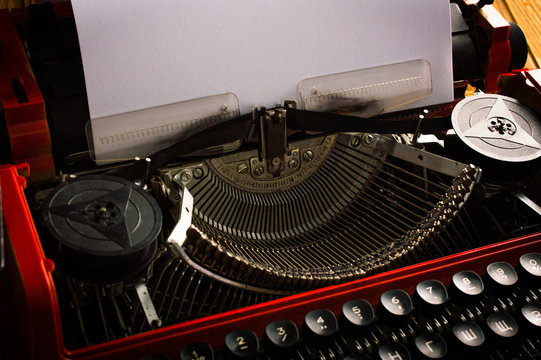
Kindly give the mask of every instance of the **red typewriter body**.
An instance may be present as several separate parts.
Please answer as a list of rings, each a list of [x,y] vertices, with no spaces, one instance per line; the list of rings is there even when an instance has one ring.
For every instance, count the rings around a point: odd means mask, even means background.
[[[0,171],[6,228],[9,238],[6,254],[7,267],[2,275],[4,281],[10,285],[10,303],[4,306],[3,324],[15,324],[2,338],[14,340],[3,344],[13,350],[7,354],[20,357],[23,353],[31,358],[56,359],[135,359],[154,354],[162,354],[172,359],[177,357],[181,347],[203,340],[216,348],[223,346],[225,334],[240,328],[249,328],[261,336],[267,323],[277,319],[289,319],[300,325],[309,310],[326,308],[338,314],[342,304],[350,299],[363,298],[376,305],[381,293],[392,289],[399,288],[411,293],[418,282],[428,279],[438,279],[446,285],[450,283],[452,275],[457,271],[468,269],[483,275],[487,265],[496,261],[506,261],[515,266],[520,256],[530,252],[541,252],[541,233],[534,234],[415,265],[410,266],[340,285],[320,289],[172,326],[111,342],[73,351],[66,350],[63,344],[60,317],[52,275],[54,263],[45,257],[23,192],[26,182],[17,172],[28,169],[24,166],[3,166]]]
[[[338,316],[343,303],[355,298],[365,299],[376,307],[381,293],[394,289],[402,289],[412,295],[418,282],[429,279],[437,279],[449,287],[453,276],[457,271],[470,270],[484,276],[488,264],[498,261],[505,261],[516,267],[521,255],[528,253],[541,253],[541,233],[537,232],[466,251],[385,272],[338,285],[331,286],[164,327],[117,339],[72,350],[66,348],[63,335],[67,330],[62,328],[61,312],[54,280],[55,262],[45,255],[35,221],[26,198],[27,181],[40,181],[50,176],[54,169],[50,139],[45,114],[44,102],[11,21],[19,19],[20,13],[0,11],[1,48],[0,96],[11,142],[14,165],[0,165],[0,183],[3,219],[4,268],[0,270],[0,359],[116,359],[139,359],[154,355],[169,359],[177,359],[182,348],[193,343],[206,342],[219,353],[224,347],[224,339],[227,334],[238,329],[250,329],[261,339],[264,335],[266,325],[275,320],[289,319],[301,328],[307,312],[318,309],[328,309]],[[481,26],[490,30],[492,45],[486,59],[485,84],[488,91],[497,91],[497,81],[501,74],[507,73],[510,56],[508,37],[510,27],[490,5],[475,15],[475,21]],[[524,87],[515,81],[507,91],[519,96],[518,91]],[[17,86],[27,97],[26,101],[17,98]],[[505,76],[529,76],[521,72]],[[61,6],[56,10],[66,14],[66,9]]]

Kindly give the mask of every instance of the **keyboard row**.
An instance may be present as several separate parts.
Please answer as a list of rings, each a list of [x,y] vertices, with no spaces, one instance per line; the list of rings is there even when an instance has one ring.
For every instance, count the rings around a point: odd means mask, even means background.
[[[541,253],[529,253],[521,256],[516,268],[506,262],[500,261],[489,264],[483,276],[471,270],[456,271],[447,287],[437,279],[423,280],[416,285],[412,295],[401,289],[386,290],[379,297],[379,303],[374,306],[368,301],[354,297],[342,304],[340,314],[325,308],[316,309],[306,312],[302,326],[288,319],[277,319],[267,324],[261,337],[249,328],[242,328],[228,333],[223,340],[223,346],[216,351],[204,341],[190,344],[182,348],[179,355],[180,360],[238,359],[305,359],[338,360],[371,359],[386,360],[433,359],[541,359]]]

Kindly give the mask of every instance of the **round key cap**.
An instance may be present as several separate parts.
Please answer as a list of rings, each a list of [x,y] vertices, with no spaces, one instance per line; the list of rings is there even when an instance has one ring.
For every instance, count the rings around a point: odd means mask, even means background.
[[[342,306],[340,319],[342,323],[347,330],[360,330],[365,328],[373,322],[375,317],[373,308],[370,303],[365,300],[360,299],[356,299],[347,302]]]
[[[525,331],[520,332],[533,332],[539,334],[541,331],[541,304],[537,303],[532,303],[534,304],[529,304],[525,305],[521,308],[520,315],[522,320],[521,324],[525,325]]]
[[[297,343],[299,339],[299,332],[296,324],[289,320],[279,320],[271,323],[266,326],[265,331],[265,337],[268,341],[267,343],[271,346],[279,350],[288,350],[294,348]]]
[[[348,355],[342,360],[370,360],[370,358],[365,355],[355,354],[357,355]]]
[[[383,360],[411,360],[410,354],[406,347],[402,344],[398,343],[393,343],[391,344],[386,344],[382,346],[378,349],[378,359]]]
[[[469,296],[474,296],[478,295],[482,293],[484,289],[484,285],[482,280],[476,272],[470,271],[463,271],[453,275],[452,280],[452,285],[463,294]]]
[[[447,354],[447,346],[445,340],[438,334],[428,334],[424,335],[420,335],[415,338],[415,347],[418,353],[416,358],[427,359],[443,359]]]
[[[332,311],[325,309],[321,309],[319,310],[314,310],[306,314],[304,324],[309,336],[314,336],[321,339],[324,338],[328,338],[332,336],[337,332],[338,328],[338,322],[336,317]]]
[[[430,310],[435,310],[441,308],[443,304],[447,301],[448,297],[447,289],[440,281],[436,280],[427,280],[421,282],[417,284],[415,292],[415,297],[416,304],[421,307]]]
[[[520,257],[519,264],[519,269],[524,270],[520,272],[522,272],[526,275],[532,280],[540,281],[541,277],[541,254],[537,253],[528,253]]]
[[[395,289],[383,293],[380,298],[380,305],[379,309],[385,313],[382,315],[390,315],[399,318],[403,317],[411,313],[413,309],[412,301],[410,297],[405,291],[399,289]]]
[[[180,360],[202,360],[200,359],[209,360],[214,360],[214,353],[212,349],[208,344],[204,343],[195,343],[187,346],[181,349],[179,356]]]
[[[140,360],[167,360],[168,358],[164,355],[157,354],[153,354],[153,355],[144,356],[144,357],[137,359]]]
[[[501,289],[512,286],[517,282],[518,278],[517,274],[513,266],[506,262],[496,262],[487,266],[487,279],[490,285],[496,287],[497,289]]]
[[[460,323],[456,325],[452,328],[453,335],[457,339],[459,344],[463,346],[467,349],[473,349],[481,347],[485,341],[485,337],[483,332],[481,328],[476,323],[470,322],[466,322],[464,323]]]
[[[450,297],[457,303],[467,307],[474,304],[480,297],[484,290],[484,283],[477,273],[470,271],[463,271],[453,275],[449,291],[450,293]]]
[[[256,335],[253,331],[249,330],[240,330],[229,333],[225,338],[225,348],[230,358],[239,359],[248,359],[253,358],[256,354],[259,348],[259,343],[258,339]]]
[[[518,326],[513,316],[507,313],[497,313],[489,316],[486,320],[487,325],[491,335],[498,340],[504,338],[510,338],[514,336],[518,333]]]

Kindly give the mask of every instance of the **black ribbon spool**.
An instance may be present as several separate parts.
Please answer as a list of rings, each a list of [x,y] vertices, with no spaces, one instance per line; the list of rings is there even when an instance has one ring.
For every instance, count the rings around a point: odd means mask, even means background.
[[[53,243],[49,246],[52,251],[51,256],[60,270],[83,280],[97,282],[114,282],[123,281],[134,277],[147,267],[156,253],[157,245],[156,239],[162,227],[162,215],[159,206],[154,198],[139,187],[124,179],[111,176],[92,175],[70,179],[56,187],[47,197],[42,210],[42,216]]]

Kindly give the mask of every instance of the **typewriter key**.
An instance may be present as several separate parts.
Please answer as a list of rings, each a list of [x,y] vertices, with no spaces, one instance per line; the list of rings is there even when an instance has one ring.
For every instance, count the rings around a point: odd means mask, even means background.
[[[314,310],[306,314],[304,324],[304,328],[308,335],[314,339],[320,340],[325,340],[330,338],[337,333],[338,329],[338,321],[334,314],[330,310],[324,309]]]
[[[194,343],[189,345],[182,348],[179,355],[180,360],[202,360],[200,359],[209,360],[214,360],[214,353],[212,348],[208,344],[204,343]]]
[[[226,358],[231,359],[252,359],[256,355],[259,348],[259,341],[257,337],[253,331],[249,330],[240,330],[229,333],[225,338],[225,346]]]
[[[414,342],[415,344],[416,355],[422,359],[443,359],[447,354],[447,346],[445,341],[441,335],[433,333],[433,334],[420,335],[416,337]]]
[[[365,300],[360,299],[357,299],[346,302],[342,307],[340,318],[341,322],[346,330],[358,331],[364,329],[370,325],[374,320],[375,316],[373,308],[371,304]]]
[[[381,295],[378,310],[382,318],[388,319],[392,319],[394,321],[400,321],[405,320],[406,316],[410,314],[413,310],[413,305],[412,301],[410,297],[405,291],[398,289],[394,289],[386,292]]]
[[[296,345],[299,340],[299,332],[297,326],[292,321],[288,320],[279,320],[273,322],[266,326],[265,331],[265,339],[268,344],[273,348],[281,350],[288,350],[292,348]]]
[[[445,287],[440,281],[436,280],[426,280],[417,284],[415,292],[414,300],[416,305],[423,311],[427,311],[431,314],[435,314],[443,310],[444,305],[448,299],[448,295],[447,291]]]

